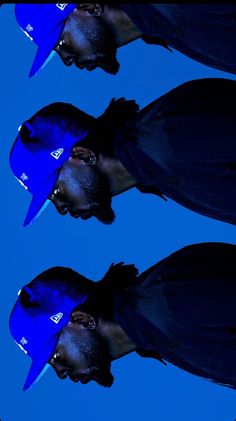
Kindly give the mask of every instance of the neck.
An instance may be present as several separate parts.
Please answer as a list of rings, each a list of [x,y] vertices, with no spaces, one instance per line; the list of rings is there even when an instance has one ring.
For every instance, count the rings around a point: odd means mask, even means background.
[[[105,174],[109,182],[112,196],[117,195],[135,186],[137,182],[121,163],[120,161],[113,157],[105,157],[102,153],[99,158],[98,165],[99,169]]]
[[[117,7],[113,7],[110,5],[104,5],[104,12],[103,16],[104,16],[106,20],[112,28],[115,36],[117,47],[120,47],[133,41],[139,38],[142,34],[140,30],[136,27],[132,21],[128,16],[121,8]]]
[[[111,358],[113,360],[120,358],[125,355],[132,352],[136,349],[136,346],[129,338],[121,327],[116,322],[99,319],[97,327],[98,331],[104,338],[108,346]]]

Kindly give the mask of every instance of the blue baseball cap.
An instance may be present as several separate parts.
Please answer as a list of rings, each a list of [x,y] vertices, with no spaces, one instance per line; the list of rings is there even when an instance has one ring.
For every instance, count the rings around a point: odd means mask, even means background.
[[[18,135],[12,147],[10,154],[10,166],[13,173],[22,186],[33,195],[32,200],[23,224],[25,226],[32,223],[38,216],[40,216],[50,202],[48,198],[53,190],[62,166],[70,157],[74,145],[85,138],[89,130],[91,123],[95,118],[79,110],[78,111],[78,119],[80,126],[75,134],[71,132],[69,126],[68,127],[62,118],[60,124],[56,124],[51,118],[41,117],[40,124],[37,125],[28,121],[24,122],[20,128]],[[69,104],[64,104],[72,107]]]
[[[10,315],[9,326],[12,337],[21,350],[31,358],[32,363],[22,390],[27,390],[34,384],[40,380],[50,366],[48,362],[52,356],[56,346],[62,329],[67,325],[71,318],[71,314],[75,308],[83,304],[86,300],[89,294],[81,289],[81,294],[77,294],[73,297],[65,289],[53,288],[48,288],[42,284],[36,289],[32,281],[21,289],[18,294],[18,298]],[[23,295],[28,295],[27,305],[24,305]],[[45,294],[47,294],[47,302],[45,305]]]
[[[34,61],[28,77],[32,77],[50,61],[55,52],[53,50],[56,46],[59,40],[64,27],[65,21],[75,8],[77,4],[60,4],[16,4],[15,9],[15,13],[16,19],[20,27],[29,38],[37,44],[38,48]]]

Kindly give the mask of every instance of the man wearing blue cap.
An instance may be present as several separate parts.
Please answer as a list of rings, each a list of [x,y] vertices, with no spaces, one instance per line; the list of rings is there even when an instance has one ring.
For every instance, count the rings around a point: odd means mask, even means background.
[[[74,64],[81,69],[93,70],[98,67],[111,74],[116,74],[119,68],[119,64],[116,57],[117,49],[140,38],[149,44],[161,45],[171,51],[170,47],[177,50],[185,55],[206,65],[236,74],[236,54],[235,50],[236,28],[236,4],[168,4],[120,3],[119,5],[94,3],[76,4],[56,4],[17,4],[15,10],[16,19],[21,28],[29,38],[37,44],[38,48],[29,76],[36,74],[51,58],[54,52],[58,53],[65,65],[69,66]]]
[[[112,102],[102,116],[96,119],[69,104],[59,103],[48,105],[22,124],[11,151],[10,160],[11,169],[18,180],[33,196],[31,204],[25,219],[24,225],[31,223],[44,209],[51,200],[61,215],[69,214],[76,218],[80,217],[84,220],[94,216],[102,222],[108,224],[114,222],[114,213],[111,204],[113,197],[136,186],[142,193],[150,193],[169,198],[191,210],[203,215],[236,225],[236,178],[236,113],[235,108],[236,82],[228,79],[201,79],[188,82],[172,90],[138,112],[138,105],[133,101],[118,100]]]
[[[236,336],[235,302],[236,292],[236,271],[235,267],[236,245],[222,243],[201,243],[185,247],[167,257],[138,276],[138,272],[134,265],[113,264],[101,281],[93,282],[71,269],[60,267],[51,268],[38,275],[35,279],[21,289],[10,317],[10,331],[16,343],[33,361],[24,386],[25,390],[32,386],[43,374],[50,364],[62,380],[68,377],[73,381],[85,384],[92,380],[103,386],[110,387],[113,382],[111,367],[112,361],[134,351],[144,357],[150,357],[169,362],[191,373],[229,387],[236,388],[236,371],[235,358]]]

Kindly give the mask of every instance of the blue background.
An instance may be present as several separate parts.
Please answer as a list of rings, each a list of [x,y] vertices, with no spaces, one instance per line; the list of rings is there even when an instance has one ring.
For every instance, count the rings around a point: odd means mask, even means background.
[[[112,226],[105,226],[93,219],[86,222],[58,215],[51,205],[32,227],[23,228],[22,223],[31,197],[14,178],[10,171],[8,161],[9,152],[20,124],[43,106],[55,101],[70,102],[96,117],[102,113],[112,97],[134,98],[142,107],[171,89],[188,80],[206,77],[224,77],[235,79],[233,75],[209,68],[194,61],[175,51],[171,53],[159,46],[149,46],[138,40],[120,49],[118,55],[121,65],[120,73],[115,76],[109,75],[98,69],[90,73],[73,68],[66,68],[57,56],[37,77],[30,80],[27,76],[37,47],[21,32],[15,21],[13,5],[3,5],[0,10],[1,52],[1,114],[0,137],[1,169],[0,186],[1,196],[0,219],[1,244],[0,351],[1,370],[0,383],[1,394],[0,417],[2,421],[46,421],[53,420],[114,421],[132,419],[139,421],[146,419],[193,421],[234,421],[236,417],[236,396],[234,391],[214,384],[187,373],[170,364],[166,367],[155,360],[141,358],[135,354],[131,354],[113,363],[113,370],[116,380],[112,389],[104,389],[93,382],[88,385],[76,385],[69,381],[60,381],[50,369],[38,385],[29,392],[22,392],[22,386],[29,367],[30,361],[13,342],[8,331],[8,318],[20,287],[46,268],[56,265],[69,266],[96,280],[101,278],[111,262],[135,263],[141,271],[185,245],[207,241],[219,241],[235,243],[236,228],[225,223],[212,220],[194,213],[169,200],[165,202],[151,195],[144,195],[133,189],[115,198],[112,203],[118,218]]]

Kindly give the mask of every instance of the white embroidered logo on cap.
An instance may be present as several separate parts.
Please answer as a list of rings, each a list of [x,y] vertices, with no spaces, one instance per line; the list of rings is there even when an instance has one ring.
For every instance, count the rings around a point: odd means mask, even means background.
[[[16,177],[16,178],[21,185],[27,190],[28,190],[28,187],[24,184],[22,180]]]
[[[22,173],[21,177],[20,177],[22,181],[24,181],[28,180],[28,176],[24,173]]]
[[[23,174],[19,177],[21,178],[19,179],[16,177],[20,184],[27,190],[28,190],[28,187],[24,184],[23,180],[24,181],[28,180],[28,176],[24,173],[21,173]]]
[[[56,150],[52,152],[51,151],[51,156],[58,160],[62,154],[63,154],[64,150],[63,148],[60,148]]]
[[[27,352],[20,343],[19,343],[15,341],[15,342],[24,353],[27,354]]]
[[[24,337],[23,336],[21,340],[20,341],[20,342],[23,346],[27,344],[28,344],[28,340]]]
[[[50,318],[54,323],[58,324],[62,317],[63,317],[63,313],[60,312],[56,314],[50,317]]]
[[[68,4],[58,4],[57,2],[56,7],[59,8],[62,12]]]
[[[21,337],[23,338],[19,341],[21,342],[19,343],[15,341],[16,343],[25,354],[27,354],[27,352],[23,347],[23,346],[28,344],[28,340],[24,337]]]
[[[33,31],[33,27],[29,24],[26,26],[26,31],[29,32]]]
[[[28,38],[32,41],[33,41],[33,39],[29,34],[27,31],[22,28],[21,29]]]

